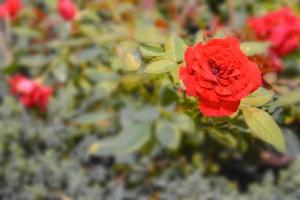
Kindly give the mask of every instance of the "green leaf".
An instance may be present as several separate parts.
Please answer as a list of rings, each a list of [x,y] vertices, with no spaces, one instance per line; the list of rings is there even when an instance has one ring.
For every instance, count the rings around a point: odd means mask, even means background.
[[[170,71],[171,76],[173,81],[173,84],[179,85],[183,88],[185,87],[182,87],[183,84],[179,76],[179,73],[180,65],[178,65]]]
[[[270,43],[266,42],[261,42],[252,41],[248,42],[245,42],[241,43],[240,47],[243,53],[247,55],[248,56],[252,56],[262,54],[266,54],[270,45]]]
[[[38,55],[27,55],[21,58],[20,60],[20,64],[28,67],[40,67],[44,66],[50,62],[53,58],[53,56],[47,56],[40,54],[36,54]]]
[[[150,139],[151,133],[151,128],[150,123],[136,123],[129,126],[127,127],[120,132],[117,136],[109,138],[104,139],[91,145],[88,150],[90,154],[105,155],[122,155],[129,154],[139,149]]]
[[[265,104],[271,100],[273,96],[274,92],[269,90],[264,89],[264,88],[261,87],[254,92],[248,96],[241,100],[241,106],[249,105],[252,106],[260,106]]]
[[[141,59],[139,54],[137,53],[133,54],[127,53],[125,57],[125,66],[126,66],[125,70],[130,71],[135,71],[139,69],[141,65]]]
[[[195,130],[195,125],[193,119],[188,115],[184,113],[174,113],[174,120],[176,124],[177,127],[182,131],[189,133],[193,133]]]
[[[121,76],[115,72],[111,71],[106,71],[102,69],[93,68],[91,69],[87,69],[85,72],[85,76],[86,74],[88,78],[95,83],[101,82],[104,81],[116,81],[120,80]]]
[[[124,66],[124,69],[127,71],[135,71],[140,68],[141,64],[141,58],[140,54],[138,50],[138,46],[136,42],[134,41],[124,41],[117,46],[117,51],[119,59],[121,60]]]
[[[50,8],[55,9],[56,7],[57,6],[55,1],[51,0],[44,0],[45,5]]]
[[[274,110],[276,108],[281,106],[292,105],[300,102],[300,89],[297,89],[293,91],[283,95],[283,96],[280,97],[275,101],[271,103],[270,110]]]
[[[98,29],[97,30],[97,26],[92,25],[82,24],[80,27],[80,31],[85,35],[89,37],[97,37],[100,33]]]
[[[137,51],[138,47],[138,45],[135,41],[127,40],[128,41],[124,41],[118,44],[116,48],[117,50],[118,55],[121,56],[125,54],[126,53],[131,53]]]
[[[282,152],[284,152],[286,148],[285,146],[285,142],[280,128],[279,127],[269,114],[262,110],[252,107],[246,107],[242,109],[245,121],[251,130],[254,136],[259,138],[264,141],[272,145],[278,150]]]
[[[167,106],[177,101],[178,99],[178,97],[175,91],[167,87],[162,87],[159,96],[159,100],[161,104],[161,105],[166,106]]]
[[[140,122],[146,122],[151,123],[156,119],[159,117],[159,113],[156,107],[152,105],[149,105],[145,104],[139,108],[132,107],[132,105],[129,105],[122,109],[122,110],[120,113],[120,117],[122,126],[125,127],[130,126],[135,123]]]
[[[206,36],[205,31],[201,31],[201,30],[197,32],[194,40],[194,43],[200,43],[205,44],[206,42]]]
[[[210,136],[216,140],[216,141],[225,146],[232,148],[236,148],[238,144],[236,138],[232,136],[232,135],[227,132],[221,132],[220,130],[214,129],[210,129],[209,132]]]
[[[186,50],[187,46],[183,40],[176,34],[172,34],[168,41],[167,42],[165,46],[166,51],[166,55],[172,59],[173,60],[177,62],[179,62],[183,61],[184,57],[184,53]]]
[[[170,71],[177,66],[177,63],[171,60],[163,59],[165,60],[159,60],[152,63],[146,66],[145,70],[143,71],[146,73],[153,74],[157,74],[164,73]]]
[[[164,49],[162,48],[158,45],[141,45],[139,48],[141,53],[143,57],[155,57],[162,56],[164,53]]]
[[[110,94],[117,88],[118,84],[118,82],[114,81],[106,80],[108,81],[102,81],[96,84],[95,87],[95,92],[98,93],[103,93],[104,96],[105,94],[105,96]]]
[[[12,31],[17,35],[23,38],[40,38],[42,37],[40,32],[36,29],[35,29],[28,27],[14,27]]]
[[[54,63],[51,67],[51,70],[54,76],[57,80],[61,82],[65,82],[67,80],[68,76],[68,67],[66,63],[62,60],[59,60],[55,62]]]
[[[107,112],[101,111],[98,112],[88,113],[78,116],[75,120],[77,123],[82,124],[94,124],[102,120],[107,120],[111,118],[111,114]]]
[[[7,66],[8,66],[12,63],[13,59],[12,53],[8,44],[5,42],[6,38],[3,34],[0,33],[0,68]]]
[[[86,9],[80,12],[80,20],[82,21],[84,20],[95,23],[99,23],[101,21],[101,17],[97,15],[97,13],[92,11],[88,9]],[[81,26],[84,24],[82,23],[80,26]]]
[[[177,129],[175,125],[174,125],[170,122],[165,120],[161,120],[157,122],[156,127],[156,131],[155,133],[158,140],[162,145],[170,149],[176,149],[178,146],[180,142],[181,135],[179,129]]]
[[[92,61],[98,58],[98,55],[99,57],[101,52],[99,48],[100,47],[94,46],[72,54],[70,58],[72,63],[76,64],[81,63]]]
[[[145,22],[140,21],[140,22],[137,23],[135,35],[134,35],[136,40],[139,42],[144,43],[164,44],[166,40],[166,38],[165,36],[159,29],[152,25],[150,25]]]

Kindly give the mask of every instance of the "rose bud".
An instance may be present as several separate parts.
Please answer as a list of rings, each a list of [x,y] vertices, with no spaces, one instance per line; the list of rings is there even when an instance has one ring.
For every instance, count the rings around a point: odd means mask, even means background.
[[[77,9],[75,4],[70,0],[59,0],[58,5],[58,10],[62,18],[63,18],[68,21],[69,21],[73,20],[77,13]]]

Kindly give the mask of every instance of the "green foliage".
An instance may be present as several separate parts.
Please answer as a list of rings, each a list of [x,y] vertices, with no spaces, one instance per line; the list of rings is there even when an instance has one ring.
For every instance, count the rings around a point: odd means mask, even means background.
[[[238,181],[229,181],[223,176],[228,176],[226,168],[234,166],[234,174],[263,177],[264,173],[256,174],[263,168],[271,168],[261,157],[264,152],[271,149],[264,143],[256,141],[262,140],[280,150],[284,149],[284,140],[287,144],[287,154],[294,156],[299,153],[298,126],[297,122],[300,118],[298,73],[288,74],[283,73],[273,85],[268,85],[268,90],[261,88],[242,100],[240,110],[233,117],[215,118],[204,117],[200,114],[195,99],[186,96],[181,88],[177,69],[184,64],[184,53],[188,45],[192,45],[200,41],[205,43],[207,38],[205,27],[211,28],[211,19],[215,16],[205,3],[158,1],[155,9],[147,8],[138,1],[77,1],[80,13],[73,22],[65,22],[56,13],[56,1],[50,0],[32,2],[24,0],[26,7],[15,20],[8,24],[1,24],[0,61],[1,66],[0,83],[0,160],[2,168],[0,172],[0,199],[32,200],[39,199],[86,199],[90,200],[107,199],[190,199],[298,199],[299,159],[288,169],[280,172],[278,176],[271,175],[271,181],[267,178],[260,183],[255,180],[244,180],[251,182],[247,192],[240,194]],[[47,110],[43,112],[22,107],[18,99],[11,94],[7,81],[8,77],[15,74],[24,74],[54,88],[54,93]],[[244,2],[236,1],[236,12],[247,15],[260,13],[287,2],[277,1],[273,3],[248,0]],[[248,56],[265,54],[268,44],[252,41],[242,43],[241,48]],[[226,2],[219,1],[218,6],[220,20],[227,23],[229,14]],[[293,68],[297,68],[299,55],[288,60]],[[214,37],[224,37],[227,31],[222,29]],[[238,15],[237,20],[244,19]],[[40,18],[35,15],[41,12]],[[274,184],[275,178],[279,183]]]
[[[140,55],[138,51],[138,45],[136,42],[132,41],[124,41],[117,46],[117,50],[119,57],[119,58],[124,64],[124,69],[127,71],[134,71],[138,70],[141,66],[141,59]]]
[[[139,46],[140,50],[140,51],[143,57],[159,57],[164,55],[164,49],[162,48],[158,45],[143,45],[143,44]]]
[[[178,148],[181,134],[178,128],[170,122],[169,122],[165,120],[161,120],[157,122],[156,127],[156,136],[159,142],[164,146],[171,149],[175,149]]]
[[[284,139],[282,135],[282,133],[279,127],[269,114],[264,111],[263,110],[251,107],[246,107],[244,108],[243,109],[243,114],[246,122],[249,127],[252,131],[253,135],[272,145],[278,150],[282,152],[284,152],[286,148],[285,145]]]
[[[123,129],[119,135],[113,138],[107,138],[100,141],[102,142],[92,144],[89,149],[89,153],[93,154],[102,155],[119,155],[128,154],[138,150],[139,149],[149,140],[151,133],[151,128],[149,123],[137,123],[129,126]]]
[[[139,21],[138,23],[137,21],[136,31],[134,36],[137,41],[139,42],[149,44],[147,43],[154,44],[164,44],[166,40],[166,38],[164,34],[158,29],[152,25],[145,23],[145,21]]]
[[[153,62],[146,66],[144,71],[145,73],[154,74],[158,74],[168,72],[170,71],[177,66],[176,62],[173,61],[168,59],[161,59],[163,60],[158,60]]]
[[[165,46],[166,51],[166,55],[173,60],[177,62],[182,62],[184,58],[184,53],[187,47],[187,46],[181,38],[175,34],[172,34],[169,39]]]
[[[243,53],[247,55],[248,56],[252,56],[260,54],[266,54],[270,45],[268,42],[262,42],[248,41],[250,42],[245,42],[241,43],[240,47]]]
[[[260,88],[256,90],[256,91],[252,93],[248,96],[242,99],[241,105],[244,106],[261,106],[267,103],[272,99],[274,92],[272,91],[270,91],[260,87]]]
[[[229,200],[235,199],[238,200],[253,200],[262,199],[269,200],[276,199],[283,200],[287,199],[291,200],[295,200],[299,198],[298,186],[300,178],[299,175],[300,161],[299,157],[294,164],[288,170],[284,170],[281,174],[280,179],[275,182],[278,182],[274,185],[275,178],[273,173],[269,172],[265,177],[264,175],[262,182],[258,184],[253,184],[246,193],[242,194],[239,193],[235,184],[225,179],[218,177],[212,177],[208,179],[204,177],[198,172],[193,173],[184,179],[180,178],[171,179],[171,177],[166,175],[161,177],[158,181],[153,184],[160,187],[162,191],[159,196],[164,199],[183,199],[204,200],[208,199]]]
[[[285,106],[294,105],[300,102],[300,89],[296,89],[296,90],[290,92],[281,97],[280,97],[275,101],[271,103],[270,109],[273,110],[278,107]]]

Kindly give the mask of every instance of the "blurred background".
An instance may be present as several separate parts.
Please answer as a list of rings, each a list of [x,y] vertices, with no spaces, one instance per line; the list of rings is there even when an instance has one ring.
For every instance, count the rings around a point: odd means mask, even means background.
[[[256,40],[249,29],[247,21],[251,16],[261,16],[284,7],[290,7],[295,15],[300,15],[300,0],[295,0],[130,0],[22,0],[20,6],[16,0],[12,13],[3,11],[6,6],[0,6],[1,29],[0,50],[0,199],[7,200],[181,200],[272,200],[300,200],[300,142],[299,138],[300,102],[300,49],[280,58],[284,70],[271,70],[265,66],[267,57],[253,56],[263,70],[265,87],[275,91],[273,101],[264,106],[281,127],[287,146],[287,152],[282,154],[263,143],[252,138],[244,122],[238,118],[234,120],[205,118],[201,115],[195,102],[185,99],[174,82],[177,71],[157,76],[144,74],[143,70],[147,63],[164,53],[163,45],[175,32],[189,47],[206,38],[233,35],[243,41]],[[37,102],[25,100],[26,93],[11,90],[21,80],[25,81],[27,90],[30,84],[40,92]],[[24,79],[11,79],[20,74]],[[47,93],[42,87],[48,87]]]

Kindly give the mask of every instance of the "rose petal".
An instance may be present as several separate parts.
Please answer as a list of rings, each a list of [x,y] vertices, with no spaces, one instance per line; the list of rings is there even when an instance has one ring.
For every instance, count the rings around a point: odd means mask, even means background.
[[[215,117],[228,116],[236,112],[237,111],[240,104],[240,101],[231,102],[229,101],[222,101],[218,103],[214,102],[208,101],[205,99],[201,99],[199,104],[199,108],[202,113],[206,116],[211,116]]]
[[[262,81],[262,76],[261,72],[256,63],[250,62],[249,62],[248,66],[249,74],[248,78],[252,83],[253,85],[252,92],[256,90],[260,85],[261,87]]]

